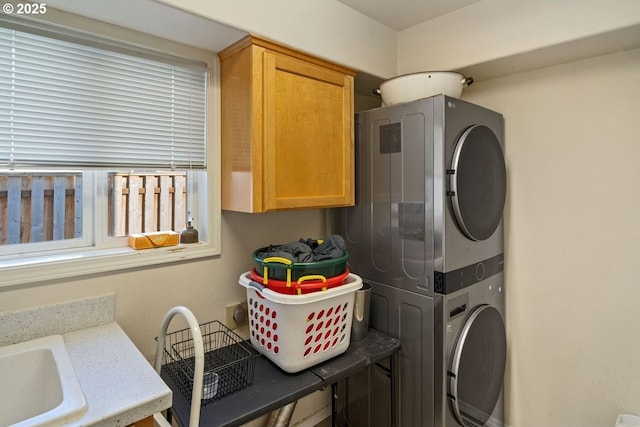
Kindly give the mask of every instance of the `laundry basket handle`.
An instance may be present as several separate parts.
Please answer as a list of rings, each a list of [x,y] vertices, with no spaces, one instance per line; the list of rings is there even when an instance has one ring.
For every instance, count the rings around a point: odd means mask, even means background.
[[[263,259],[263,283],[264,285],[268,284],[268,274],[269,264],[272,263],[284,264],[286,271],[286,286],[289,287],[291,286],[291,275],[292,261],[286,258],[274,256],[272,257],[268,257]]]
[[[325,276],[317,274],[311,274],[313,275],[308,275],[300,277],[297,281],[296,291],[298,295],[302,294],[302,290],[308,287],[315,290],[316,284],[308,284],[302,283],[309,280],[319,280],[326,285],[320,289],[325,292],[328,289],[326,284],[327,280]]]
[[[297,284],[300,285],[305,281],[312,280],[319,280],[323,282],[325,284],[327,280],[325,276],[317,274],[312,274],[314,275],[308,275],[300,277],[297,281]]]
[[[265,286],[253,280],[252,280],[250,281],[249,282],[249,286],[254,288],[258,293],[260,293],[265,290]]]
[[[195,359],[195,364],[193,385],[189,427],[199,427],[200,410],[204,370],[204,348],[201,330],[196,318],[192,312],[187,308],[183,306],[176,306],[169,310],[163,319],[157,341],[155,360],[154,367],[159,375],[161,371],[162,356],[165,345],[165,340],[167,329],[172,318],[177,314],[181,314],[186,320],[189,325],[193,339]]]

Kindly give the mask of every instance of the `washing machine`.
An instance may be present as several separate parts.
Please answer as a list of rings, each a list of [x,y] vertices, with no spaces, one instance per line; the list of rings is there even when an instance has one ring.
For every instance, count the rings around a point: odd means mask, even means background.
[[[356,113],[356,206],[342,210],[341,229],[350,254],[349,268],[372,285],[371,326],[401,340],[397,411],[391,411],[391,421],[386,414],[368,415],[368,423],[359,424],[346,419],[346,426],[398,425],[404,427],[436,427],[502,425],[502,388],[505,354],[504,314],[503,251],[503,212],[506,194],[506,171],[504,157],[504,122],[501,114],[465,101],[440,95],[415,101]],[[380,399],[352,386],[346,395]],[[468,380],[470,360],[478,362],[472,369],[479,377]],[[369,399],[364,406],[371,412],[382,408]],[[487,317],[501,325],[490,327],[487,332],[483,326]],[[476,393],[488,396],[480,403],[468,396]],[[477,341],[486,342],[481,348],[485,354],[475,354]],[[372,384],[371,378],[357,382]],[[493,391],[499,383],[499,394]],[[347,402],[344,413],[350,413]]]
[[[463,289],[444,295],[437,295],[435,299],[434,371],[435,397],[436,406],[434,410],[435,426],[454,427],[452,426],[479,427],[483,426],[498,427],[504,426],[503,386],[507,352],[505,326],[504,281],[502,272]]]

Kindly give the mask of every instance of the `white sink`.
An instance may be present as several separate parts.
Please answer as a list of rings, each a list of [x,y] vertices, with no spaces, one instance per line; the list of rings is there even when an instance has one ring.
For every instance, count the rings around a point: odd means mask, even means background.
[[[50,336],[0,348],[0,427],[48,426],[54,424],[60,424],[84,413],[87,408],[87,403],[66,350],[65,343],[59,334]]]

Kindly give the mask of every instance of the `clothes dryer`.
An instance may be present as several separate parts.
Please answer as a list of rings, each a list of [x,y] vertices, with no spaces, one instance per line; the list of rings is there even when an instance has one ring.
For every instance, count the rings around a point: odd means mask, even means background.
[[[465,287],[501,271],[503,260],[503,213],[506,196],[506,170],[504,156],[504,121],[502,115],[483,107],[460,100],[446,97],[434,97],[434,104],[434,234],[434,291],[442,295]]]
[[[356,113],[356,206],[343,210],[343,231],[350,253],[350,268],[361,276],[392,286],[427,295],[444,294],[460,289],[498,272],[502,265],[503,239],[502,217],[506,194],[506,171],[504,157],[504,139],[503,118],[501,114],[461,100],[441,95],[416,101]]]

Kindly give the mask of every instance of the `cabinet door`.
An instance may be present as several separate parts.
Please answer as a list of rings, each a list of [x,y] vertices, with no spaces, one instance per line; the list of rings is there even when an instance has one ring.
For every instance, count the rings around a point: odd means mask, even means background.
[[[347,206],[354,204],[353,93],[353,77],[318,65],[265,50],[263,58],[264,86],[264,138],[263,142],[264,164],[264,193],[266,210],[318,207]]]

